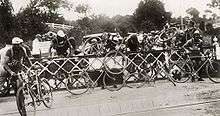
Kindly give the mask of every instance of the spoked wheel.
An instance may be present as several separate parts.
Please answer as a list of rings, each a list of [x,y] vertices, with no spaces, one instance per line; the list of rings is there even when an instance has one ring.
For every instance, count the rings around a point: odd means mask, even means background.
[[[41,98],[43,102],[43,104],[46,106],[44,107],[51,108],[53,102],[53,98],[52,89],[47,80],[46,79],[42,79],[41,86],[41,92],[40,96],[41,94]]]
[[[83,46],[83,53],[86,55],[101,55],[102,54],[102,50],[101,52],[103,45],[101,41],[101,38],[97,37],[91,37],[93,38],[89,38],[85,43]]]
[[[212,62],[210,63],[212,64],[207,64],[206,67],[206,72],[208,76],[208,77],[211,81],[216,83],[220,83],[220,62],[218,61],[214,61]]]
[[[124,77],[123,73],[119,74],[112,74],[108,72],[105,72],[103,80],[103,83],[105,88],[110,91],[116,91],[120,90],[123,86],[123,75]]]
[[[114,51],[109,51],[111,52],[107,53],[104,59],[104,66],[107,72],[111,74],[118,75],[116,74],[121,74],[123,73],[125,69],[124,64],[125,66],[125,58],[124,54],[119,51],[112,50]]]
[[[134,88],[139,88],[143,86],[144,86],[144,85],[146,82],[146,74],[140,72],[137,72],[129,74],[125,80],[125,83],[127,87]]]
[[[20,87],[17,92],[16,97],[16,101],[18,110],[21,116],[25,116],[27,115],[27,111],[35,111],[36,107],[35,106],[35,102],[33,96],[28,91],[25,87]]]
[[[191,69],[189,65],[183,62],[179,62],[174,64],[173,63],[171,70],[170,68],[171,79],[175,82],[180,83],[184,83],[188,81],[191,77]]]
[[[161,33],[159,37],[159,41],[164,42],[171,40],[176,34],[177,32],[177,28],[173,27],[172,27],[168,29],[167,29],[162,33]]]
[[[0,81],[0,88],[1,86],[0,91],[0,96],[8,96],[6,95],[10,94],[10,85],[9,80],[5,79],[3,79],[1,83]],[[0,78],[1,78],[1,77],[0,76]]]
[[[65,84],[67,91],[74,95],[79,95],[84,93],[88,91],[89,87],[89,81],[88,77],[89,78],[87,73],[86,72],[76,71],[78,72],[73,72],[68,78]]]

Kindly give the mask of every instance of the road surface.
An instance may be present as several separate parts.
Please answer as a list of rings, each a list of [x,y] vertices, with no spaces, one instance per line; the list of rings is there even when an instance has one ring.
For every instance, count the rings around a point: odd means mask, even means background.
[[[215,84],[207,80],[203,82],[199,82],[191,83],[191,82],[180,84],[176,86],[165,80],[162,80],[155,83],[156,84],[152,83],[141,88],[130,88],[124,87],[119,91],[111,92],[107,90],[102,90],[99,88],[93,89],[85,94],[78,96],[72,95],[66,91],[60,91],[54,92],[54,101],[53,106],[50,110],[42,106],[38,108],[36,112],[28,112],[28,115],[33,116],[220,116],[220,84]],[[12,97],[6,97],[0,98],[0,116],[19,116],[18,112],[16,108],[15,97],[11,96]]]

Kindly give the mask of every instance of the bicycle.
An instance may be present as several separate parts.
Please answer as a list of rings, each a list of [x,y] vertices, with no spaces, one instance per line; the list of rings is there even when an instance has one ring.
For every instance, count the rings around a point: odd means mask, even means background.
[[[191,77],[191,79],[194,78],[201,78],[199,74],[199,70],[200,71],[204,68],[205,68],[205,72],[208,77],[212,82],[216,83],[220,83],[220,62],[216,60],[214,54],[212,53],[206,53],[208,54],[203,54],[200,56],[191,56],[188,54],[186,54],[186,58],[185,61],[183,61],[184,64],[188,64],[190,68],[191,69],[187,71],[188,76],[186,77],[184,78],[186,78],[184,82],[188,81]],[[200,64],[200,65],[195,68],[195,65],[192,64],[194,64],[192,60],[194,58],[198,58],[203,59],[203,62],[202,59]],[[212,47],[205,47],[208,48],[214,48]]]
[[[163,50],[153,50],[149,51],[149,52],[146,58],[149,63],[149,70],[150,80],[154,82],[158,79],[160,78],[164,79],[168,79],[175,87],[176,85],[176,84],[173,80],[170,73],[170,67],[171,67],[169,63],[170,55],[170,51],[169,49],[165,50],[167,49]]]
[[[65,84],[67,91],[74,95],[80,95],[87,92],[89,88],[88,84],[89,82],[89,77],[88,73],[83,70],[76,70],[72,71],[69,75]]]
[[[84,42],[82,50],[85,55],[96,55],[101,56],[105,54],[111,50],[114,49],[114,45],[115,46],[117,42],[114,42],[116,41],[112,38],[115,38],[117,35],[113,33],[109,33],[103,32],[105,33],[94,35],[89,35],[92,37],[90,37]]]
[[[169,72],[171,75],[171,79],[175,82],[180,83],[184,83],[188,81],[190,79],[188,78],[190,75],[191,69],[190,65],[186,62],[184,61],[186,61],[185,52],[183,49],[172,49],[170,54],[169,63],[170,64],[169,68]]]
[[[10,95],[10,91],[12,87],[11,84],[10,79],[4,77],[0,77],[2,78],[0,83],[1,85],[0,92],[0,96],[5,96]]]
[[[107,74],[105,68],[104,70],[104,66],[103,68],[102,66],[100,71],[95,70],[91,70],[91,65],[89,66],[87,65],[83,66],[83,62],[86,61],[88,65],[89,60],[84,60],[88,58],[81,58],[75,66],[77,69],[72,70],[68,75],[69,75],[66,82],[66,87],[67,91],[74,95],[80,95],[87,92],[90,89],[88,88],[93,88],[93,89],[98,86],[98,83],[102,76],[103,78],[103,84],[102,86],[107,89],[111,91],[118,90],[123,86],[118,86],[115,88],[111,88],[109,85],[109,80],[106,80],[106,76],[110,76],[110,74]],[[92,77],[94,73],[99,73],[99,76],[95,80],[90,77],[90,74]],[[89,71],[92,71],[91,75],[90,73],[89,75]],[[103,64],[102,65],[103,67]],[[94,72],[95,71],[97,72]],[[96,77],[96,74],[95,75]]]
[[[30,73],[29,71],[27,72],[22,71],[18,73],[18,77],[21,82],[22,82],[22,86],[18,89],[16,96],[16,98],[18,109],[20,114],[23,115],[25,114],[27,109],[33,110],[35,111],[37,106],[40,106],[42,102],[46,108],[51,108],[53,100],[53,97],[52,90],[47,80],[43,78],[41,80],[36,74],[36,72],[32,72]]]

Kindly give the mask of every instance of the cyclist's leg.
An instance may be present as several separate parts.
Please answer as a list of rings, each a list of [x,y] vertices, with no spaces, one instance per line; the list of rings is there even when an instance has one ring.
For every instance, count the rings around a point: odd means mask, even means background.
[[[13,89],[14,89],[15,95],[16,95],[19,88],[20,87],[22,87],[22,83],[18,78],[17,76],[13,76],[11,80]],[[22,111],[22,112],[21,116],[26,116],[27,114],[26,113],[26,109],[24,103],[25,105],[24,101],[25,97],[24,99],[24,95],[22,92],[19,96],[19,98],[20,96],[19,101],[16,102],[21,102],[20,105],[22,106],[17,106],[18,110],[21,109]]]

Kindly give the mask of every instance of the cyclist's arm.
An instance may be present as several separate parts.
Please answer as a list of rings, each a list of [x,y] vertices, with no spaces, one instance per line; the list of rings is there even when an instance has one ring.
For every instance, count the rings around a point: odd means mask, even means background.
[[[54,43],[52,39],[52,42],[50,46],[49,51],[50,56],[52,56],[51,49],[54,48]]]
[[[6,55],[3,61],[2,60],[2,64],[4,68],[4,69],[12,75],[13,75],[14,71],[11,70],[9,66],[8,67],[9,57],[7,56]]]
[[[69,44],[70,54],[71,54],[75,52],[75,49],[72,45],[69,38],[68,40],[67,38],[68,46]]]
[[[26,56],[25,54],[24,59],[27,63],[28,67],[31,67],[32,65],[32,63],[29,58],[27,54]]]

